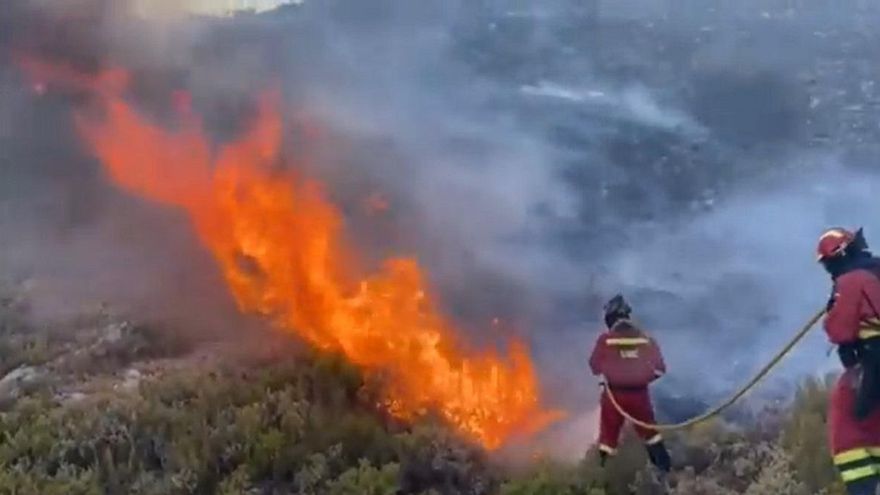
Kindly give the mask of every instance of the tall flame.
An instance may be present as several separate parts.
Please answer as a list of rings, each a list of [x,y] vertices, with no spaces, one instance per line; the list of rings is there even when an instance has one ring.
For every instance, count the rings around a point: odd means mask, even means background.
[[[200,240],[216,259],[241,310],[266,316],[279,328],[298,335],[319,348],[342,352],[354,363],[371,372],[380,372],[387,382],[384,391],[385,405],[395,416],[408,420],[429,409],[437,410],[444,419],[491,450],[512,436],[531,434],[558,418],[560,413],[543,408],[539,402],[539,386],[526,346],[514,339],[507,354],[468,351],[457,339],[458,331],[440,312],[426,285],[421,267],[414,258],[389,258],[379,272],[363,276],[353,268],[357,253],[343,241],[341,213],[327,200],[320,185],[283,166],[281,147],[283,124],[278,112],[280,95],[271,91],[261,97],[256,122],[244,136],[213,151],[200,119],[185,105],[176,105],[182,123],[171,131],[145,120],[123,99],[119,90],[96,91],[102,116],[76,114],[77,128],[116,185],[147,199],[186,210]],[[99,80],[122,80],[104,75]]]

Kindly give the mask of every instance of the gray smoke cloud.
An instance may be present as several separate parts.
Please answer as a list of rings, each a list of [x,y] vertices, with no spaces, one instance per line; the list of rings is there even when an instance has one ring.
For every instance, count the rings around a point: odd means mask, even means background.
[[[495,316],[526,335],[532,345],[550,400],[572,410],[574,419],[550,437],[575,456],[588,440],[594,420],[596,390],[585,363],[600,328],[602,301],[619,291],[631,298],[638,316],[664,346],[671,372],[657,387],[665,418],[696,412],[691,404],[710,403],[747,378],[826,300],[827,280],[811,256],[816,237],[827,225],[865,226],[868,237],[880,227],[872,194],[880,179],[866,164],[877,156],[871,145],[874,86],[869,64],[876,12],[855,5],[835,8],[834,31],[817,23],[822,16],[810,2],[799,8],[740,2],[730,7],[693,6],[676,0],[601,2],[598,19],[572,2],[424,2],[311,0],[263,14],[224,19],[190,18],[134,19],[116,2],[45,2],[14,0],[0,28],[0,162],[3,166],[0,257],[7,273],[51,277],[57,302],[105,298],[146,311],[165,311],[211,328],[228,326],[237,317],[208,258],[198,247],[183,218],[124,195],[108,185],[69,129],[71,98],[35,97],[12,63],[10,50],[26,49],[74,61],[87,71],[109,59],[131,68],[137,76],[133,99],[146,111],[161,119],[166,95],[177,86],[189,88],[218,141],[246,127],[255,93],[280,80],[290,120],[312,119],[323,130],[320,139],[291,138],[291,153],[308,150],[310,171],[326,182],[330,193],[346,214],[348,231],[371,260],[396,253],[415,254],[427,267],[444,307],[478,343],[495,335],[484,330]],[[836,367],[818,331],[774,376],[778,386]],[[387,197],[390,211],[377,216],[363,206],[374,193]]]

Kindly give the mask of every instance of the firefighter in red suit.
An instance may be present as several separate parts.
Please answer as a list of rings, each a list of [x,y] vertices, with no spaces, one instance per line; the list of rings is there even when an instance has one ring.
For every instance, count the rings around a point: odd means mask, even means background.
[[[833,279],[833,289],[828,304],[824,326],[830,341],[838,346],[838,354],[845,369],[832,390],[829,402],[828,424],[830,444],[834,461],[850,495],[875,495],[880,487],[880,392],[880,294],[880,260],[871,255],[860,229],[855,233],[839,228],[827,230],[821,237],[818,246],[818,259]]]
[[[600,406],[600,428],[599,445],[600,461],[603,466],[607,458],[615,454],[625,419],[614,406],[608,396],[609,388],[621,408],[634,418],[647,423],[655,423],[654,413],[648,386],[666,372],[665,364],[659,347],[653,339],[636,327],[630,319],[631,308],[621,295],[617,295],[604,306],[604,318],[608,331],[601,334],[596,343],[589,361],[593,375],[603,375],[604,383]],[[670,457],[658,431],[634,425],[635,431],[645,443],[651,462],[662,472],[669,472],[671,465]]]

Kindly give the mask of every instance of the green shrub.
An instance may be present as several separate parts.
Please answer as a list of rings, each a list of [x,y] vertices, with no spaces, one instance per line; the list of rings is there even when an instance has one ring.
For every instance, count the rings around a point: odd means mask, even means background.
[[[379,384],[366,380],[357,369],[340,356],[312,351],[306,355],[248,365],[203,365],[170,371],[143,380],[134,392],[106,390],[74,403],[54,399],[49,386],[30,391],[0,414],[0,495],[117,495],[175,495],[182,494],[261,495],[296,493],[303,495],[655,495],[664,493],[647,460],[642,442],[627,429],[617,456],[601,469],[594,448],[578,463],[539,462],[522,472],[508,473],[491,464],[487,452],[463,440],[437,418],[420,418],[415,425],[402,425],[380,410]],[[762,424],[732,426],[716,420],[666,437],[676,468],[670,478],[672,495],[808,495],[843,495],[843,490],[830,460],[825,433],[829,379],[804,381],[789,408],[777,414],[756,416]],[[121,341],[67,362],[51,361],[63,373],[98,373],[183,347],[146,327],[129,327]],[[0,372],[24,365],[42,365],[67,351],[72,337],[28,332],[24,320],[12,318],[0,297]]]
[[[461,441],[447,428],[431,422],[416,426],[412,431],[397,435],[397,454],[400,461],[400,488],[406,493],[421,493],[434,489],[444,494],[449,493],[468,495],[487,495],[497,492],[498,480],[489,465],[486,454],[478,447]]]
[[[16,473],[25,473],[34,479],[61,480],[68,483],[97,483],[115,493],[150,493],[150,484],[181,493],[212,493],[222,485],[228,491],[254,480],[279,484],[293,484],[307,466],[315,464],[315,457],[328,453],[326,478],[334,479],[366,456],[380,463],[397,458],[394,443],[376,414],[370,414],[368,406],[357,402],[358,376],[338,360],[324,359],[274,367],[255,373],[243,373],[239,370],[175,373],[162,379],[142,384],[140,394],[93,397],[80,403],[63,405],[44,399],[22,400],[12,411],[0,416],[0,473],[4,482],[24,483]]]
[[[603,486],[603,478],[597,475],[598,471],[587,475],[583,470],[583,466],[570,466],[546,461],[538,464],[528,471],[502,484],[500,492],[503,495],[608,495]]]
[[[369,461],[362,459],[357,467],[350,468],[344,472],[336,479],[328,483],[323,493],[327,495],[394,495],[398,488],[399,465],[395,463],[386,464],[380,468],[370,465]]]
[[[10,412],[0,414],[0,493],[51,493],[57,484],[61,493],[85,493],[182,494],[223,493],[380,494],[394,493],[402,485],[406,494],[420,492],[494,494],[497,484],[491,473],[484,451],[459,439],[443,426],[432,422],[407,431],[386,419],[371,398],[376,396],[355,369],[337,356],[318,355],[270,365],[258,371],[238,368],[175,371],[143,382],[136,393],[115,392],[95,395],[76,403],[62,403],[46,396],[20,400]]]

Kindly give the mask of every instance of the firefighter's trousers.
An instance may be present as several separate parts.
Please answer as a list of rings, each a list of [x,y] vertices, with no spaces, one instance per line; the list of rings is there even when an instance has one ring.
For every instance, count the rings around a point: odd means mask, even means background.
[[[603,391],[600,404],[600,423],[599,450],[609,455],[614,455],[618,446],[621,430],[625,423],[625,419],[616,409],[608,396],[607,391]],[[630,388],[612,387],[614,396],[621,407],[634,418],[647,423],[655,423],[654,413],[649,392],[647,387],[636,387]],[[648,445],[658,444],[662,442],[662,437],[658,431],[636,425],[633,425],[638,436]]]
[[[874,495],[880,484],[880,408],[876,408],[868,417],[861,421],[856,419],[854,413],[855,403],[861,372],[857,365],[845,371],[833,388],[829,400],[828,422],[830,444],[835,464],[847,488],[850,495]]]

